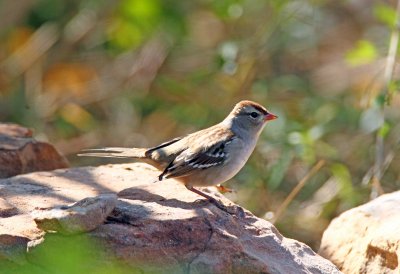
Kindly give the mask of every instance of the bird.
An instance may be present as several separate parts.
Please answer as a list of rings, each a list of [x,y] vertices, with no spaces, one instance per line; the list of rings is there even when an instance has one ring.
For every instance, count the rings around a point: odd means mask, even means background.
[[[77,156],[105,157],[131,159],[137,159],[153,166],[161,172],[158,176],[157,181],[161,181],[172,178],[184,184],[187,189],[205,198],[222,210],[227,208],[220,202],[195,187],[201,187],[216,186],[234,177],[243,167],[252,153],[263,129],[267,122],[279,118],[274,114],[270,112],[260,104],[249,100],[243,100],[236,104],[230,113],[223,121],[215,125],[184,136],[175,138],[150,148],[139,148],[109,147],[85,150]]]

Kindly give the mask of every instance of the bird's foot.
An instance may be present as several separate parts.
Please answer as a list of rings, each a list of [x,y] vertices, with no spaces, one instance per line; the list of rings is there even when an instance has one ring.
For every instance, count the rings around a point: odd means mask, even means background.
[[[208,199],[200,198],[198,200],[197,198],[194,202],[194,204],[199,204],[197,205],[203,206],[209,203],[209,200]]]
[[[227,206],[226,206],[222,203],[223,202],[212,197],[210,197],[209,196],[208,201],[220,209],[227,212]]]
[[[245,216],[245,215],[244,211],[242,207],[236,205],[228,206],[224,205],[221,201],[211,197],[211,199],[208,199],[210,203],[211,203],[223,211],[226,212],[231,215],[235,215],[241,218]]]
[[[219,184],[220,185],[217,185],[215,186],[219,192],[224,193],[232,193],[236,191],[232,189]]]
[[[240,217],[244,216],[244,210],[239,206],[233,205],[235,206],[226,206],[220,201],[214,198],[209,195],[202,192],[192,187],[190,187],[186,186],[188,190],[189,190],[207,199],[207,200],[218,208],[229,214],[234,215],[236,215]]]

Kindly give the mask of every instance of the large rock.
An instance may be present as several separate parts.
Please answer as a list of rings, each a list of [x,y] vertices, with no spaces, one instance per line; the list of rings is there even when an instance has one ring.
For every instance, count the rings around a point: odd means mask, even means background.
[[[68,163],[66,159],[58,153],[56,149],[51,145],[47,143],[37,141],[32,138],[32,130],[13,124],[0,124],[0,178],[5,178],[28,172],[49,170],[53,170],[59,168],[64,168],[68,167]]]
[[[368,203],[348,211],[333,220],[324,233],[319,253],[333,262],[345,273],[400,273],[400,268],[399,264],[400,256],[400,191],[384,195]]]
[[[0,180],[0,196],[18,209],[16,215],[6,218],[0,219],[0,233],[31,239],[28,245],[27,261],[33,264],[42,271],[52,272],[51,266],[60,267],[56,254],[61,253],[64,259],[76,255],[69,266],[78,264],[90,273],[101,271],[106,274],[109,265],[116,265],[120,273],[130,273],[134,270],[149,272],[174,273],[286,273],[340,273],[332,263],[316,254],[306,245],[297,241],[283,237],[271,223],[256,217],[246,210],[236,210],[236,214],[228,214],[189,191],[182,185],[173,180],[153,183],[159,172],[146,164],[123,164],[40,172],[21,175],[11,178]],[[80,218],[88,218],[84,223],[95,223],[97,227],[89,232],[71,236],[64,236],[59,233],[46,233],[37,227],[31,215],[34,210],[51,211],[52,206],[59,210],[61,205],[69,205],[86,198],[118,192],[118,200],[114,209],[104,222],[99,222],[97,214],[81,214]],[[94,203],[78,202],[78,204],[60,208],[64,210],[71,209],[83,212]],[[51,224],[58,215],[49,214],[47,219]],[[228,199],[218,196],[224,203],[234,208]],[[219,196],[211,189],[203,189]],[[75,268],[69,271],[77,273]],[[99,200],[94,197],[91,201]]]

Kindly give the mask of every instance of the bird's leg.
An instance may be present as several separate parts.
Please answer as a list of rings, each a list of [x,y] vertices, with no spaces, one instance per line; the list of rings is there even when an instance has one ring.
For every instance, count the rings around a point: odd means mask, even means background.
[[[193,187],[186,186],[187,189],[205,198],[211,202],[213,204],[222,210],[227,212],[227,209],[225,205],[224,205],[220,202],[214,198],[206,194],[201,191],[196,189]]]

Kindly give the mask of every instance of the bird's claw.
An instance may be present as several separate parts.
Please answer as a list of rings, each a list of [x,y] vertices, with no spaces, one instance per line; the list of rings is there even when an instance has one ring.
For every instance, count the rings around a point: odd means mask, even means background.
[[[223,204],[220,200],[217,200],[213,198],[208,200],[218,208],[225,212],[226,212],[231,215],[235,215],[241,218],[245,216],[245,214],[243,208],[239,206],[235,205],[231,206],[227,206]]]
[[[209,201],[211,203],[220,209],[224,211],[227,211],[227,207],[220,201],[215,199],[216,198],[210,198]]]
[[[208,200],[203,198],[203,200],[201,197],[200,199],[196,199],[194,202],[194,203],[199,204],[205,204],[203,203],[208,202]]]

